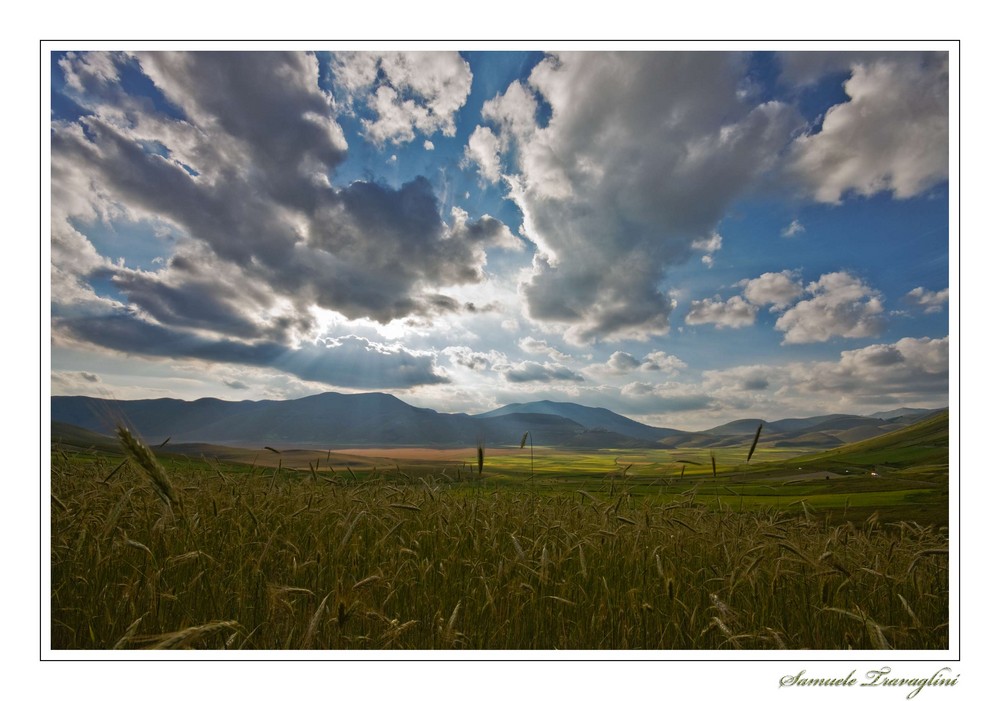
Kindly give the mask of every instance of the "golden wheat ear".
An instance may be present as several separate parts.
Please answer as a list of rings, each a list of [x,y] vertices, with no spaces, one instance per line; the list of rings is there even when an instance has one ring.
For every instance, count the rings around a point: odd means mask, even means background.
[[[120,423],[116,428],[117,435],[127,457],[142,473],[146,475],[158,497],[169,506],[179,506],[181,502],[179,495],[173,487],[166,472],[150,449],[140,440],[134,436],[128,428]]]

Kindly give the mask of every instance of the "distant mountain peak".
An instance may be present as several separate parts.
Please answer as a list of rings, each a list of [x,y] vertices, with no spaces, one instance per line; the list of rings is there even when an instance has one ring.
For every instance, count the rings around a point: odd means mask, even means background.
[[[877,436],[942,410],[903,408],[866,416],[835,414],[770,421],[754,418],[737,420],[703,431],[689,432],[650,426],[603,408],[546,399],[507,405],[479,415],[441,413],[432,409],[415,407],[387,392],[346,393],[329,392],[286,400],[228,400],[205,398],[193,401],[162,399],[120,401],[80,396],[51,398],[51,420],[106,435],[113,433],[107,417],[122,417],[149,441],[225,443],[250,446],[269,445],[376,446],[471,446],[480,437],[492,445],[516,445],[525,431],[532,433],[535,445],[606,448],[644,447],[669,449],[690,445],[706,447],[742,444],[763,423],[762,441],[775,445],[837,444]]]

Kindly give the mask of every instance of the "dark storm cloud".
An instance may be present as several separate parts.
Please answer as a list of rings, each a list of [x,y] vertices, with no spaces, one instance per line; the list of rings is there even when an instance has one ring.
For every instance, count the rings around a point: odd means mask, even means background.
[[[174,330],[145,321],[133,315],[124,313],[99,317],[60,319],[53,322],[55,333],[65,334],[75,339],[127,353],[156,357],[180,357],[279,369],[304,379],[336,386],[362,389],[405,388],[421,385],[448,383],[448,379],[436,365],[432,356],[414,354],[402,348],[382,346],[357,337],[325,339],[296,348],[269,341],[249,342],[206,338],[197,334]]]
[[[67,55],[63,68],[68,82],[87,95],[95,112],[76,121],[52,124],[53,193],[61,195],[53,208],[54,230],[64,231],[75,219],[116,218],[165,220],[180,232],[180,243],[163,270],[152,272],[114,267],[111,280],[134,310],[158,322],[147,329],[163,346],[144,344],[121,319],[92,322],[110,334],[86,333],[90,342],[143,353],[225,359],[259,365],[274,364],[291,341],[311,329],[311,305],[339,312],[351,319],[368,318],[384,323],[409,316],[431,316],[462,311],[462,304],[437,288],[483,280],[486,247],[516,248],[520,244],[505,225],[487,215],[473,221],[457,207],[446,222],[430,182],[421,176],[396,189],[384,183],[358,181],[337,190],[327,178],[346,158],[347,146],[331,95],[319,88],[317,59],[306,53],[152,52],[131,56],[96,54]],[[125,61],[146,75],[172,110],[157,109],[152,101],[127,95],[118,73]],[[393,372],[385,362],[384,387],[440,380],[421,357]],[[310,358],[296,350],[289,366],[298,375],[338,376],[323,358],[346,353],[344,344]],[[79,279],[102,269],[94,260],[78,272],[64,255],[53,263]],[[223,339],[209,343],[184,329],[210,330],[228,337],[266,341],[246,343]],[[82,334],[78,321],[65,321]]]
[[[273,340],[286,340],[289,330],[307,330],[294,315],[289,314],[266,318],[252,318],[253,311],[271,303],[270,295],[251,280],[236,283],[239,278],[219,275],[217,269],[182,255],[173,256],[166,270],[151,273],[122,269],[114,272],[112,281],[125,295],[130,303],[141,309],[164,325],[206,330],[247,339],[267,337]]]
[[[324,282],[314,290],[319,303],[353,318],[364,316],[384,322],[412,314],[432,315],[446,311],[458,311],[459,305],[455,300],[426,290],[445,284],[462,284],[482,281],[486,247],[514,247],[518,242],[504,224],[486,215],[470,223],[462,210],[453,210],[453,225],[448,229],[439,214],[439,203],[430,182],[425,177],[418,177],[395,191],[378,183],[358,181],[339,191],[327,193],[321,207],[314,213],[308,229],[308,246],[299,254],[310,256],[289,269],[309,268],[310,279]]]
[[[332,113],[332,98],[318,88],[318,64],[311,54],[290,52],[150,52],[137,55],[143,69],[170,100],[181,107],[192,123],[207,126],[223,137],[227,145],[236,147],[236,153],[228,159],[233,166],[252,169],[251,178],[268,198],[297,209],[308,209],[316,188],[302,186],[322,167],[330,170],[346,158],[347,143]]]

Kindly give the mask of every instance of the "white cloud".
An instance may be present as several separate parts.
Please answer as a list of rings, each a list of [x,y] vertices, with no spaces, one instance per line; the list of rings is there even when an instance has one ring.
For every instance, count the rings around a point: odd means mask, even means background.
[[[507,359],[503,353],[493,350],[486,352],[475,351],[467,346],[448,346],[442,351],[448,358],[452,365],[465,367],[473,370],[480,371],[488,369],[495,364],[505,364]]]
[[[621,374],[629,372],[641,366],[640,361],[630,354],[623,351],[615,351],[610,357],[606,364],[606,366],[611,372]]]
[[[465,150],[465,162],[476,166],[482,178],[496,185],[504,174],[501,158],[510,151],[512,145],[515,141],[528,139],[536,126],[535,116],[537,109],[535,98],[521,82],[513,82],[503,95],[498,95],[484,104],[481,113],[483,118],[495,125],[496,130],[479,124],[471,135]]]
[[[621,388],[621,393],[626,396],[630,395],[635,396],[645,396],[655,393],[656,387],[654,384],[646,382],[631,382]]]
[[[477,166],[481,177],[494,184],[498,182],[501,175],[500,150],[500,140],[489,127],[478,125],[470,136],[469,141],[465,148],[464,154],[466,161]]]
[[[917,287],[912,290],[903,298],[909,303],[923,308],[925,313],[934,313],[942,311],[944,304],[948,302],[949,294],[949,288],[945,288],[937,292],[927,290],[922,287]]]
[[[712,267],[714,263],[714,253],[721,250],[723,242],[721,235],[715,231],[711,236],[706,238],[693,241],[690,247],[694,250],[706,252],[700,261],[708,267]]]
[[[484,104],[482,111],[482,116],[499,127],[505,143],[518,139],[523,139],[529,136],[536,128],[536,120],[537,104],[535,98],[524,84],[516,81],[510,84],[503,95],[498,95]]]
[[[854,338],[879,335],[885,326],[881,297],[878,291],[869,287],[861,280],[845,272],[827,273],[805,288],[812,298],[801,301],[783,313],[774,326],[785,334],[783,344],[811,343],[825,341],[835,336]]]
[[[523,351],[528,353],[548,355],[552,360],[569,361],[573,357],[553,347],[545,341],[528,336],[520,339],[517,346]]]
[[[771,305],[771,312],[786,308],[796,299],[803,295],[804,289],[796,274],[790,271],[786,270],[778,273],[765,273],[757,278],[741,280],[739,284],[743,286],[745,298],[754,305],[761,306]]]
[[[58,61],[67,85],[84,96],[90,93],[104,94],[107,90],[113,90],[119,78],[118,62],[123,58],[122,54],[107,52],[69,52]]]
[[[837,360],[787,363],[780,365],[750,365],[703,372],[701,383],[675,386],[671,391],[690,396],[702,395],[711,398],[699,422],[703,427],[724,421],[756,414],[769,420],[829,413],[864,414],[883,409],[913,406],[932,408],[947,406],[949,382],[948,337],[938,339],[924,338],[904,338],[889,344],[878,344],[841,352]],[[632,394],[659,397],[671,394],[664,385],[652,386],[627,387]]]
[[[781,236],[787,238],[794,237],[799,234],[805,232],[805,227],[795,218],[788,226],[781,231]]]
[[[938,395],[937,401],[947,402],[949,337],[939,339],[921,338],[903,338],[893,344],[882,344],[842,352],[839,361],[789,365],[789,384],[795,391],[805,394],[816,392],[844,392],[852,394],[856,399],[892,401],[891,396],[903,401],[906,397],[933,394]]]
[[[425,150],[427,151],[431,151],[435,150],[435,146],[433,142],[429,140],[425,140],[423,145]]]
[[[886,190],[898,198],[913,197],[947,178],[949,125],[948,116],[949,73],[947,53],[934,54],[904,54],[884,56],[853,62],[850,79],[843,86],[850,100],[832,107],[825,114],[820,132],[800,136],[794,143],[790,155],[790,174],[805,182],[815,200],[837,204],[846,193],[855,192],[867,197]]]
[[[724,302],[718,297],[693,301],[689,312],[685,318],[685,322],[692,325],[707,324],[714,324],[716,328],[738,328],[752,325],[756,317],[757,307],[749,303],[738,295],[731,297]]]
[[[358,93],[365,90],[375,83],[382,58],[381,54],[373,52],[341,52],[333,55],[333,68],[337,82],[343,86],[349,93]]]
[[[587,53],[554,54],[535,67],[526,83],[515,84],[483,115],[501,131],[482,160],[492,177],[494,160],[509,133],[512,170],[506,177],[512,199],[524,214],[524,233],[539,249],[532,269],[521,288],[530,318],[558,325],[572,343],[590,343],[598,340],[645,339],[666,333],[673,303],[663,291],[663,278],[669,267],[689,259],[698,240],[717,250],[713,234],[728,205],[774,164],[797,119],[790,107],[776,103],[749,105],[738,97],[744,67],[739,57],[717,53]],[[530,98],[548,105],[552,114],[544,126],[536,124]]]
[[[668,354],[662,351],[655,351],[646,355],[640,368],[645,371],[665,372],[669,374],[673,374],[687,367],[687,364],[677,356]]]
[[[662,351],[654,351],[640,359],[627,352],[619,350],[612,353],[607,362],[602,364],[593,365],[586,368],[586,372],[601,375],[624,375],[634,371],[666,373],[671,376],[688,366],[676,356],[668,354]]]
[[[469,66],[457,52],[428,52],[350,53],[334,54],[333,68],[337,81],[355,95],[375,89],[364,103],[375,116],[362,118],[366,137],[377,145],[406,143],[414,140],[418,132],[426,136],[439,132],[446,136],[455,136],[455,114],[465,103],[471,89],[472,74]]]

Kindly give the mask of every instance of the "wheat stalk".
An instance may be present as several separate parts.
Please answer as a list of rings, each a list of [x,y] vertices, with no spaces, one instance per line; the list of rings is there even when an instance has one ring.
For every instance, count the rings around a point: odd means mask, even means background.
[[[758,427],[747,457],[747,464],[752,456],[759,440],[763,426],[762,422]]]
[[[156,459],[151,450],[131,433],[127,427],[119,424],[116,430],[120,442],[126,454],[134,465],[138,467],[148,478],[156,493],[167,506],[180,506],[182,500],[173,487],[165,470]]]

